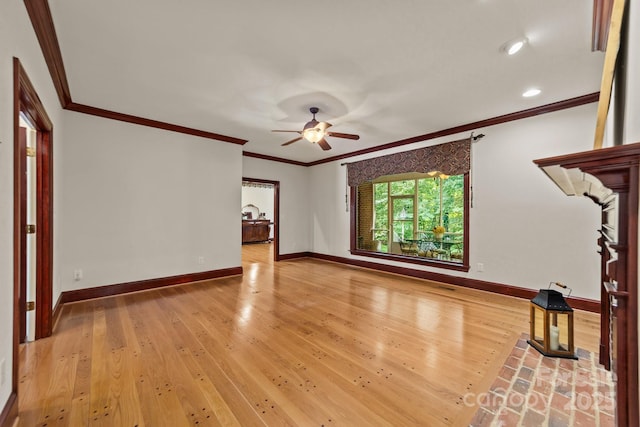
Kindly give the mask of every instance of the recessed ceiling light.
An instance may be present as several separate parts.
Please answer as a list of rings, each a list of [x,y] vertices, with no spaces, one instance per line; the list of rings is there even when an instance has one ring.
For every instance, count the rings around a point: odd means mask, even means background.
[[[501,46],[501,51],[502,51],[509,55],[513,55],[515,54],[522,49],[527,42],[527,38],[519,38],[507,42]]]
[[[507,51],[508,55],[512,55],[518,52],[524,45],[524,41],[517,41],[511,45]]]
[[[533,89],[529,89],[522,94],[523,97],[533,97],[539,95],[541,92],[541,90],[536,88],[531,88]]]

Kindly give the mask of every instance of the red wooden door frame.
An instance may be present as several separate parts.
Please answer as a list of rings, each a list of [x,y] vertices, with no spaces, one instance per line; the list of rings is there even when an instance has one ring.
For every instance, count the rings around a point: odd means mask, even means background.
[[[280,181],[277,181],[255,178],[242,177],[243,182],[252,182],[265,184],[269,184],[273,185],[274,197],[274,210],[273,214],[274,232],[274,261],[280,261],[281,259],[280,253],[279,236],[280,222],[279,218],[280,206]]]
[[[36,209],[36,255],[37,259],[36,276],[36,339],[50,336],[52,332],[52,315],[53,219],[52,215],[53,197],[53,175],[52,138],[53,126],[35,90],[19,60],[15,57],[13,61],[14,83],[14,104],[13,108],[14,132],[14,287],[12,394],[17,394],[19,368],[19,345],[24,327],[21,327],[22,316],[26,307],[24,297],[26,270],[26,186],[23,180],[26,163],[26,137],[23,141],[20,134],[20,113],[24,115],[37,131],[36,150],[37,173],[36,178],[36,195],[38,202]]]
[[[15,149],[14,162],[14,176],[15,180],[17,202],[14,206],[15,221],[19,222],[14,238],[16,239],[15,243],[20,250],[18,254],[17,259],[19,289],[18,294],[19,322],[19,342],[24,343],[26,335],[26,308],[27,282],[26,278],[27,264],[27,258],[26,254],[27,240],[26,230],[27,224],[26,212],[27,208],[27,193],[26,188],[27,184],[26,167],[27,129],[20,126],[18,136],[18,145]]]

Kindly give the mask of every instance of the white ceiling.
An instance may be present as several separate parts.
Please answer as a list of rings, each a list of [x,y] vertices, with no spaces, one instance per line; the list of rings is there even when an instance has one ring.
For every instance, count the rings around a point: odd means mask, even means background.
[[[604,54],[591,52],[592,2],[584,0],[277,0],[180,0],[51,0],[50,5],[74,102],[248,140],[244,151],[309,162],[599,91]],[[312,105],[321,108],[316,119],[333,123],[332,131],[360,134],[360,141],[327,138],[334,150],[326,151],[304,140],[286,147],[279,146],[296,134],[272,133],[271,129],[300,130],[311,117],[308,110]],[[499,50],[506,41],[525,35],[530,42],[519,54],[509,57]],[[541,88],[542,95],[526,99],[520,95],[531,86]]]

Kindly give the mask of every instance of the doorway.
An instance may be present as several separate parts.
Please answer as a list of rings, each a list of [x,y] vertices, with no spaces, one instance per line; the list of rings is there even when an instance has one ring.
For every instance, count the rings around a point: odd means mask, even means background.
[[[14,57],[13,62],[14,84],[14,104],[13,111],[14,145],[14,279],[12,392],[17,393],[19,353],[19,345],[27,338],[27,312],[29,304],[27,278],[33,278],[33,312],[30,316],[32,320],[32,338],[37,339],[50,336],[52,332],[52,274],[53,244],[52,236],[53,176],[52,138],[53,126],[35,90],[19,60]],[[36,203],[31,212],[28,208],[29,195]],[[33,171],[31,180],[27,179],[27,171]],[[27,251],[30,246],[33,250]]]
[[[36,315],[35,307],[37,303],[36,282],[37,250],[36,224],[37,218],[37,193],[36,189],[37,179],[37,164],[36,160],[37,144],[37,131],[21,111],[19,119],[20,123],[19,138],[21,152],[24,145],[25,151],[20,160],[25,163],[21,175],[21,208],[24,212],[26,227],[24,239],[24,258],[20,262],[26,264],[21,269],[25,278],[20,283],[20,343],[35,341]]]
[[[243,177],[242,181],[243,191],[243,195],[242,206],[247,204],[256,205],[253,201],[258,200],[258,207],[266,219],[272,219],[273,226],[270,232],[269,239],[272,240],[274,246],[273,251],[274,257],[274,261],[280,261],[279,240],[279,192],[280,182],[276,181],[253,178],[249,178]]]

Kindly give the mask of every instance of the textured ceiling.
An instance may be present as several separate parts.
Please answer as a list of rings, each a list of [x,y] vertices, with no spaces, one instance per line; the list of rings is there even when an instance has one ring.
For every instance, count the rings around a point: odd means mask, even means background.
[[[599,91],[604,54],[591,52],[592,3],[584,0],[371,0],[285,1],[240,0],[232,2],[205,0],[112,0],[108,1],[52,0],[50,6],[74,102],[248,140],[243,150],[299,161],[310,162]],[[319,106],[318,120],[332,122],[334,131],[360,134],[360,141],[327,138],[334,150],[323,152],[318,146],[302,140],[287,147],[279,146],[296,134],[272,133],[271,129],[299,130],[311,117],[308,108]],[[520,53],[511,57],[499,50],[506,41],[524,36],[530,41]],[[543,90],[538,97],[524,98],[520,95],[531,86]]]

